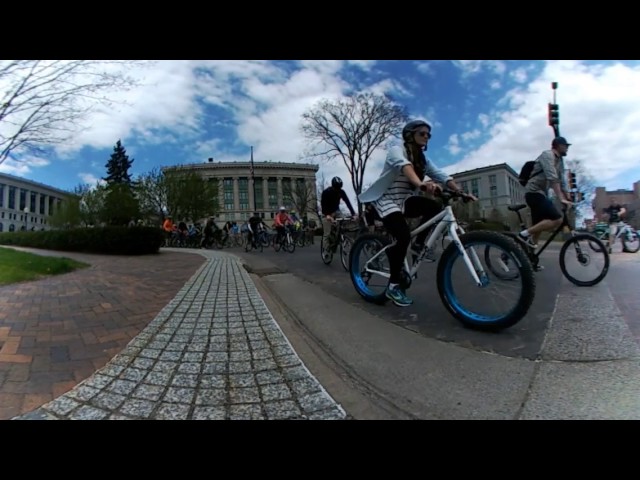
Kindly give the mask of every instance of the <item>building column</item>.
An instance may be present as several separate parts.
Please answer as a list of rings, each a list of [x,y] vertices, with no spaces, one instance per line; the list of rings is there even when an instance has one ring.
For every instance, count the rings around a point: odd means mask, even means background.
[[[253,215],[254,205],[254,186],[255,178],[250,177],[249,175],[247,184],[248,188],[248,195],[249,209],[252,213]]]
[[[278,209],[283,203],[283,187],[282,183],[283,177],[278,176],[280,177],[277,177],[277,189]]]
[[[45,195],[44,208],[44,214],[45,216],[49,216],[49,195]]]
[[[9,189],[9,185],[5,185],[4,187],[3,194],[3,208],[8,209]]]
[[[234,209],[237,213],[238,212],[240,208],[239,201],[239,178],[237,177],[233,177],[233,185],[234,205]],[[234,212],[234,219],[236,215]]]
[[[18,187],[15,187],[14,200],[15,210],[18,211],[22,212],[22,210],[20,207],[20,190],[22,190]]]

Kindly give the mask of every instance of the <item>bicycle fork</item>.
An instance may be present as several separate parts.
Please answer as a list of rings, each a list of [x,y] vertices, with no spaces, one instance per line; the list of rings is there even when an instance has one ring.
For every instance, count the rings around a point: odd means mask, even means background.
[[[458,249],[463,258],[465,264],[477,286],[482,287],[486,286],[488,283],[488,277],[486,274],[475,249],[471,247],[471,255],[468,255],[461,242],[457,232],[457,225],[451,223],[449,227],[449,234],[454,244]]]

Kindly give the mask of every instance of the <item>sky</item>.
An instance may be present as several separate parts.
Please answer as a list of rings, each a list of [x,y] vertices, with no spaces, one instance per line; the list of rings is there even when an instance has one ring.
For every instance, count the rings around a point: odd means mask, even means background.
[[[640,61],[512,60],[313,60],[297,61],[165,60],[127,69],[127,73],[142,82],[137,88],[109,93],[117,102],[111,109],[98,108],[84,119],[82,129],[68,142],[56,146],[41,156],[19,155],[0,164],[0,171],[70,191],[81,183],[93,184],[106,175],[106,164],[118,139],[134,161],[130,172],[134,177],[161,166],[216,161],[249,161],[252,146],[255,161],[273,161],[318,163],[325,177],[341,176],[352,202],[356,200],[345,165],[339,159],[329,163],[303,158],[307,142],[300,131],[301,115],[322,99],[335,99],[361,90],[388,94],[407,107],[412,118],[428,119],[434,126],[427,155],[438,166],[450,174],[504,162],[516,170],[549,147],[554,132],[547,124],[547,104],[553,100],[551,82],[558,82],[557,101],[560,107],[560,131],[572,144],[567,160],[581,160],[598,185],[611,189],[631,189],[633,182],[640,180]],[[374,154],[366,168],[364,184],[371,183],[381,172],[385,151],[381,148]],[[0,132],[9,127],[0,121]]]

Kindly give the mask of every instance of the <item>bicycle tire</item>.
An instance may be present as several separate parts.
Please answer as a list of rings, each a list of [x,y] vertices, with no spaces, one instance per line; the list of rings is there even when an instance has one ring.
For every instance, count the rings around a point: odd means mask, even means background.
[[[333,259],[333,254],[330,249],[329,251],[328,249],[328,254],[325,259],[324,251],[325,253],[325,245],[324,238],[321,238],[321,246],[320,251],[322,260],[325,265],[330,265]]]
[[[559,260],[560,264],[560,268],[563,274],[569,281],[577,286],[584,286],[588,287],[593,286],[601,282],[606,276],[609,270],[610,260],[608,250],[602,241],[590,234],[583,233],[574,235],[563,244],[560,251],[560,256]],[[598,252],[602,251],[605,256],[605,264],[602,271],[594,280],[588,281],[581,281],[572,277],[567,270],[564,256],[571,244],[576,243],[581,240],[586,240],[592,249],[591,244],[594,243],[597,245],[599,250],[593,250]]]
[[[459,321],[467,328],[483,331],[499,331],[511,327],[519,322],[528,312],[535,297],[536,287],[535,275],[530,261],[522,249],[511,238],[498,232],[484,231],[472,231],[459,236],[460,241],[464,248],[475,243],[487,242],[509,253],[515,261],[523,287],[515,307],[505,314],[500,316],[484,317],[462,308],[459,304],[451,286],[451,272],[454,260],[461,254],[454,243],[450,244],[441,256],[437,269],[437,286],[439,295],[445,307],[453,317]]]
[[[640,249],[640,241],[638,241],[638,246],[634,248],[629,248],[627,245],[627,240],[629,233],[625,232],[622,237],[623,252],[628,253],[637,253]],[[633,238],[638,239],[639,236],[637,232],[633,231],[632,230],[631,234]]]
[[[387,236],[375,233],[366,233],[357,237],[351,248],[349,259],[349,263],[350,267],[349,272],[350,278],[357,293],[366,301],[372,303],[379,305],[383,305],[389,300],[386,296],[384,289],[381,294],[375,294],[369,291],[358,265],[359,257],[362,249],[365,244],[370,241],[379,242],[381,248],[387,246],[390,242]]]
[[[348,272],[350,271],[350,265],[349,261],[350,255],[350,251],[353,246],[353,242],[350,238],[345,236],[340,244],[340,252],[341,262],[344,269]],[[348,252],[345,256],[344,247],[345,244],[351,244]]]

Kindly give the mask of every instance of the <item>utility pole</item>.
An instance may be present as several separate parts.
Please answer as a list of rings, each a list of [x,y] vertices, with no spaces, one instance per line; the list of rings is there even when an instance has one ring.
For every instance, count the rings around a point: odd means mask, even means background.
[[[254,172],[254,167],[253,150],[253,146],[251,146],[250,172],[251,179],[253,191],[253,214],[257,214],[257,211],[256,190]]]

